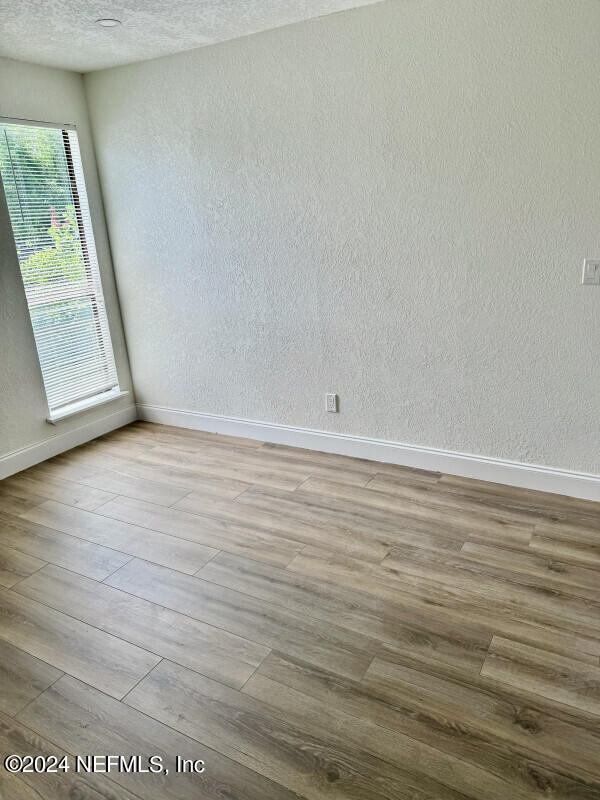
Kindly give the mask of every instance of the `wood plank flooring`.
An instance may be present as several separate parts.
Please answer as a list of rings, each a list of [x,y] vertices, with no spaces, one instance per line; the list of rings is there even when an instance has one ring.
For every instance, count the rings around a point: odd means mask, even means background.
[[[138,422],[0,482],[0,753],[78,756],[99,755],[160,756],[169,772],[10,774],[0,766],[0,800],[62,799],[112,800],[284,800],[296,798],[344,800],[600,800],[600,504],[386,464]],[[205,761],[204,773],[176,773],[176,757]]]

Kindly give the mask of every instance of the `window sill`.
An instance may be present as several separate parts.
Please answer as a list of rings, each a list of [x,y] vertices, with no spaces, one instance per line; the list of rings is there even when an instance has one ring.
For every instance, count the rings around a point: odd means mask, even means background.
[[[115,389],[87,399],[73,403],[54,412],[50,412],[47,418],[47,422],[53,425],[62,420],[96,407],[126,396],[130,393],[117,388]]]

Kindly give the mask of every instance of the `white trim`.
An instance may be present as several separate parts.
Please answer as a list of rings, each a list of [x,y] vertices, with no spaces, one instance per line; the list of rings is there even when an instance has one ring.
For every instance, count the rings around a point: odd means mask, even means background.
[[[127,395],[128,391],[121,391],[117,385],[112,389],[76,402],[68,404],[53,412],[49,412],[47,422],[53,425],[62,420],[83,412],[90,409],[121,398]]]
[[[138,418],[147,421],[259,440],[430,470],[530,489],[538,490],[591,500],[600,501],[600,476],[550,467],[388,441],[301,428],[197,412],[186,411],[138,403]]]
[[[0,123],[7,124],[21,125],[35,127],[40,127],[65,130],[76,130],[76,126],[72,124],[64,123],[50,122],[19,118],[5,117],[0,116]]]
[[[91,422],[32,445],[0,456],[0,479],[1,479],[48,459],[134,421],[137,417],[135,405],[130,405],[123,409],[93,422]]]

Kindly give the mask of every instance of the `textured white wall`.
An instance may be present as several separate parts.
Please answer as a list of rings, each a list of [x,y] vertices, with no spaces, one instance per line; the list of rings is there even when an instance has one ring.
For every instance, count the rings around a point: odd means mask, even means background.
[[[132,396],[63,421],[53,427],[46,422],[48,409],[34,340],[3,191],[0,189],[0,456],[35,443],[41,442],[98,419],[132,403]],[[116,362],[121,388],[131,391],[131,380],[114,281],[113,272],[86,106],[82,77],[77,74],[0,58],[0,116],[76,124],[78,132],[91,215]]]
[[[85,77],[137,397],[140,402],[380,438],[599,473],[600,289],[579,285],[582,257],[600,255],[600,47],[600,2],[594,0],[393,0],[384,3],[174,56],[91,74]],[[340,393],[340,414],[324,412],[324,392]]]

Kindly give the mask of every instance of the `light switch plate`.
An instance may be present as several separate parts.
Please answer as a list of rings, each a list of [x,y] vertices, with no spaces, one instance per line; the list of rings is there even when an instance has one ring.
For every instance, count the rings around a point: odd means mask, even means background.
[[[600,285],[600,259],[585,259],[583,265],[582,280],[582,284],[587,285]]]

